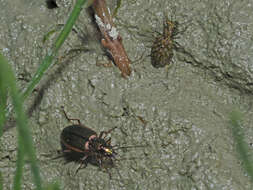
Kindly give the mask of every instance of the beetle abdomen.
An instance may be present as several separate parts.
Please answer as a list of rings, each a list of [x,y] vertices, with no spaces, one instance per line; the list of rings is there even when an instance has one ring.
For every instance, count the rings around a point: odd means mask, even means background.
[[[163,67],[166,65],[170,64],[171,60],[173,56],[173,43],[171,39],[169,38],[164,38],[163,36],[159,36],[161,37],[156,38],[155,42],[154,42],[152,47],[151,50],[151,61],[152,65],[156,68]]]
[[[166,65],[170,64],[171,61],[174,53],[173,52],[175,45],[174,39],[177,33],[177,22],[173,22],[167,19],[166,20],[164,23],[164,25],[163,34],[161,34],[155,39],[151,49],[151,64],[156,68],[163,67]]]
[[[96,132],[91,129],[84,126],[78,125],[72,125],[63,129],[62,133],[61,134],[61,143],[63,151],[69,150],[72,151],[76,152],[80,152],[80,153],[85,151],[85,144],[88,140],[89,142],[89,137],[93,135],[97,135]]]

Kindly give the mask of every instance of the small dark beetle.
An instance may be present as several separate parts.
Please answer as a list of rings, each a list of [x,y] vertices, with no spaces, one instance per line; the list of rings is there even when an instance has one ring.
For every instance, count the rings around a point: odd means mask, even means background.
[[[60,138],[63,154],[67,161],[73,161],[80,162],[80,165],[76,172],[77,173],[79,169],[86,167],[88,163],[98,166],[107,170],[107,165],[113,166],[115,158],[116,153],[113,148],[111,144],[111,138],[106,139],[107,135],[117,127],[113,128],[108,131],[102,131],[99,135],[93,130],[81,124],[79,119],[69,119],[65,111],[63,110],[66,117],[70,122],[74,120],[78,121],[78,125],[72,125],[64,128],[61,134]]]
[[[167,18],[164,20],[163,33],[158,35],[153,43],[151,50],[151,65],[152,63],[153,67],[158,68],[163,67],[169,64],[170,64],[174,54],[173,50],[176,48],[176,43],[174,39],[178,33],[178,22],[175,22],[171,21]]]

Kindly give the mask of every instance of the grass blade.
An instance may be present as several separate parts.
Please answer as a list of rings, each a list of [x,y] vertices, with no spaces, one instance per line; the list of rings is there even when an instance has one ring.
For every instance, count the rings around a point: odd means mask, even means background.
[[[2,175],[0,170],[0,190],[3,190],[3,180]]]
[[[29,96],[41,79],[44,74],[52,64],[53,60],[56,56],[58,52],[58,51],[66,39],[72,29],[72,28],[76,21],[84,4],[87,0],[77,0],[72,12],[66,23],[58,37],[53,47],[51,52],[48,53],[44,59],[42,63],[39,67],[28,86],[25,90],[22,96],[22,97],[24,100]]]
[[[8,91],[6,83],[4,83],[4,79],[5,75],[0,75],[0,137],[2,136],[3,132],[3,126],[5,122],[6,117],[6,113],[7,97],[7,93]],[[0,56],[0,64],[3,64],[4,62],[4,57],[2,56]]]
[[[19,145],[18,149],[17,160],[16,164],[17,166],[15,175],[14,179],[14,183],[13,188],[14,190],[18,190],[21,189],[21,185],[22,177],[24,162],[24,148],[22,140],[20,136],[19,135],[18,141]]]
[[[30,159],[32,172],[33,172],[35,185],[36,185],[37,189],[41,190],[41,181],[38,168],[32,139],[29,129],[27,125],[27,119],[25,114],[23,110],[23,102],[16,85],[16,80],[13,72],[10,66],[7,61],[1,53],[0,54],[0,61],[1,59],[0,66],[0,77],[3,81],[2,82],[8,86],[9,93],[12,99],[13,104],[15,113],[16,113],[16,119],[18,127],[17,128],[19,137],[18,152],[19,153],[17,165],[18,166],[16,175],[15,176],[15,182],[16,186],[14,185],[17,189],[20,189],[21,182],[18,180],[21,180],[22,172],[23,163],[24,152],[28,157]],[[26,148],[23,150],[24,146]]]
[[[0,104],[1,113],[0,114],[0,137],[2,133],[3,124],[5,120],[6,104],[8,92],[11,97],[13,104],[13,108],[16,114],[17,127],[18,131],[18,153],[17,168],[14,180],[14,189],[21,189],[22,173],[23,173],[24,157],[27,155],[30,162],[35,184],[37,189],[39,190],[42,188],[40,175],[39,172],[39,168],[37,164],[35,150],[33,146],[32,136],[27,125],[27,119],[23,109],[23,103],[26,98],[30,95],[45,73],[52,64],[53,60],[56,56],[60,48],[66,39],[78,17],[82,8],[84,4],[88,0],[77,0],[73,10],[66,24],[56,40],[51,52],[46,55],[38,69],[31,80],[28,86],[22,94],[20,94],[17,88],[16,84],[16,80],[13,72],[10,66],[0,52]],[[89,0],[86,5],[92,4],[93,0]],[[53,186],[54,190],[60,188],[56,185],[57,186]],[[8,114],[10,115],[10,111]]]
[[[236,148],[240,159],[242,162],[244,168],[247,173],[250,177],[253,184],[253,163],[252,154],[247,144],[244,139],[244,132],[240,125],[240,124],[242,121],[242,115],[241,113],[237,111],[233,111],[230,115],[230,123],[234,140],[236,144]]]

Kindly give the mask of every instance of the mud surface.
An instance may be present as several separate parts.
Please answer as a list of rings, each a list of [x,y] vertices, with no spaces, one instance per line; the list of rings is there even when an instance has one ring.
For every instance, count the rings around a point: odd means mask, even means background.
[[[123,39],[124,46],[132,62],[133,73],[127,80],[122,78],[117,68],[100,66],[109,62],[99,44],[99,35],[87,10],[83,10],[75,27],[76,32],[72,32],[60,52],[60,62],[51,67],[39,85],[37,91],[26,101],[26,108],[31,112],[30,123],[44,184],[57,180],[63,189],[165,189],[225,189],[248,190],[252,189],[249,179],[245,174],[238,160],[228,123],[228,115],[235,108],[240,110],[244,115],[244,127],[247,143],[253,144],[252,108],[253,76],[252,36],[253,26],[253,2],[229,0],[222,1],[168,0],[130,0],[123,1],[115,19],[115,23]],[[64,24],[73,6],[73,2],[69,0],[57,1],[59,9],[47,9],[44,0],[33,1],[23,0],[0,0],[0,48],[13,66],[21,88],[25,87],[55,39],[56,33],[43,44],[43,37],[50,31]],[[118,127],[112,134],[112,144],[127,145],[148,145],[144,147],[119,151],[119,160],[116,168],[110,169],[112,176],[110,181],[107,173],[91,165],[75,174],[78,164],[74,163],[64,164],[64,159],[53,160],[60,148],[59,136],[62,129],[70,124],[61,112],[61,106],[65,107],[66,112],[74,118],[79,118],[83,124],[97,131],[107,130],[113,127]],[[151,44],[157,31],[162,32],[164,14],[180,23],[180,31],[177,41],[182,47],[173,57],[173,62],[169,67],[157,69],[152,67],[149,56]],[[5,189],[11,189],[16,165],[16,127],[6,130],[1,143],[0,166],[3,176]],[[25,168],[23,185],[25,189],[34,189],[29,164]],[[116,6],[116,2],[106,0],[112,11]],[[81,47],[85,51],[71,51]]]

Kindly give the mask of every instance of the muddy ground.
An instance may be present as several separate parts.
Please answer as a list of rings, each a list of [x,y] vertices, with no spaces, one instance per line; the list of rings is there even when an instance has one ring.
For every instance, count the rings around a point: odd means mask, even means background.
[[[115,18],[115,23],[123,39],[124,46],[132,62],[132,75],[127,79],[122,78],[117,67],[101,67],[109,61],[100,45],[98,32],[88,9],[83,9],[74,30],[70,35],[60,52],[61,60],[48,71],[35,91],[25,104],[30,113],[30,124],[42,175],[45,184],[57,180],[63,189],[165,189],[176,189],[180,190],[191,189],[222,189],[251,190],[252,186],[238,159],[228,122],[229,113],[236,108],[244,114],[243,126],[247,143],[253,144],[253,115],[252,104],[253,82],[253,37],[253,2],[230,0],[221,1],[171,0],[124,0]],[[12,65],[17,77],[20,88],[24,88],[38,67],[45,54],[49,51],[57,33],[53,35],[43,44],[43,38],[47,33],[65,23],[74,4],[71,0],[57,0],[58,9],[47,9],[44,0],[31,1],[25,0],[0,0],[0,48]],[[125,145],[148,145],[145,147],[120,150],[116,168],[109,169],[112,175],[111,181],[107,173],[91,165],[75,174],[78,164],[74,163],[65,164],[64,159],[53,160],[60,148],[59,137],[62,129],[70,124],[61,112],[61,106],[65,107],[66,112],[74,118],[80,118],[82,123],[97,131],[107,130],[113,127],[118,127],[112,134],[112,144]],[[172,62],[168,67],[157,69],[152,67],[149,55],[151,46],[157,31],[162,32],[164,15],[179,23],[179,28],[182,32],[177,37],[176,41],[183,47],[183,51],[176,51]],[[0,167],[4,180],[4,189],[11,189],[16,165],[17,136],[15,126],[5,131],[1,144]],[[25,189],[34,189],[29,164],[25,168],[23,185]],[[116,6],[116,1],[107,0],[108,5],[112,11]],[[84,49],[70,54],[73,49]]]

